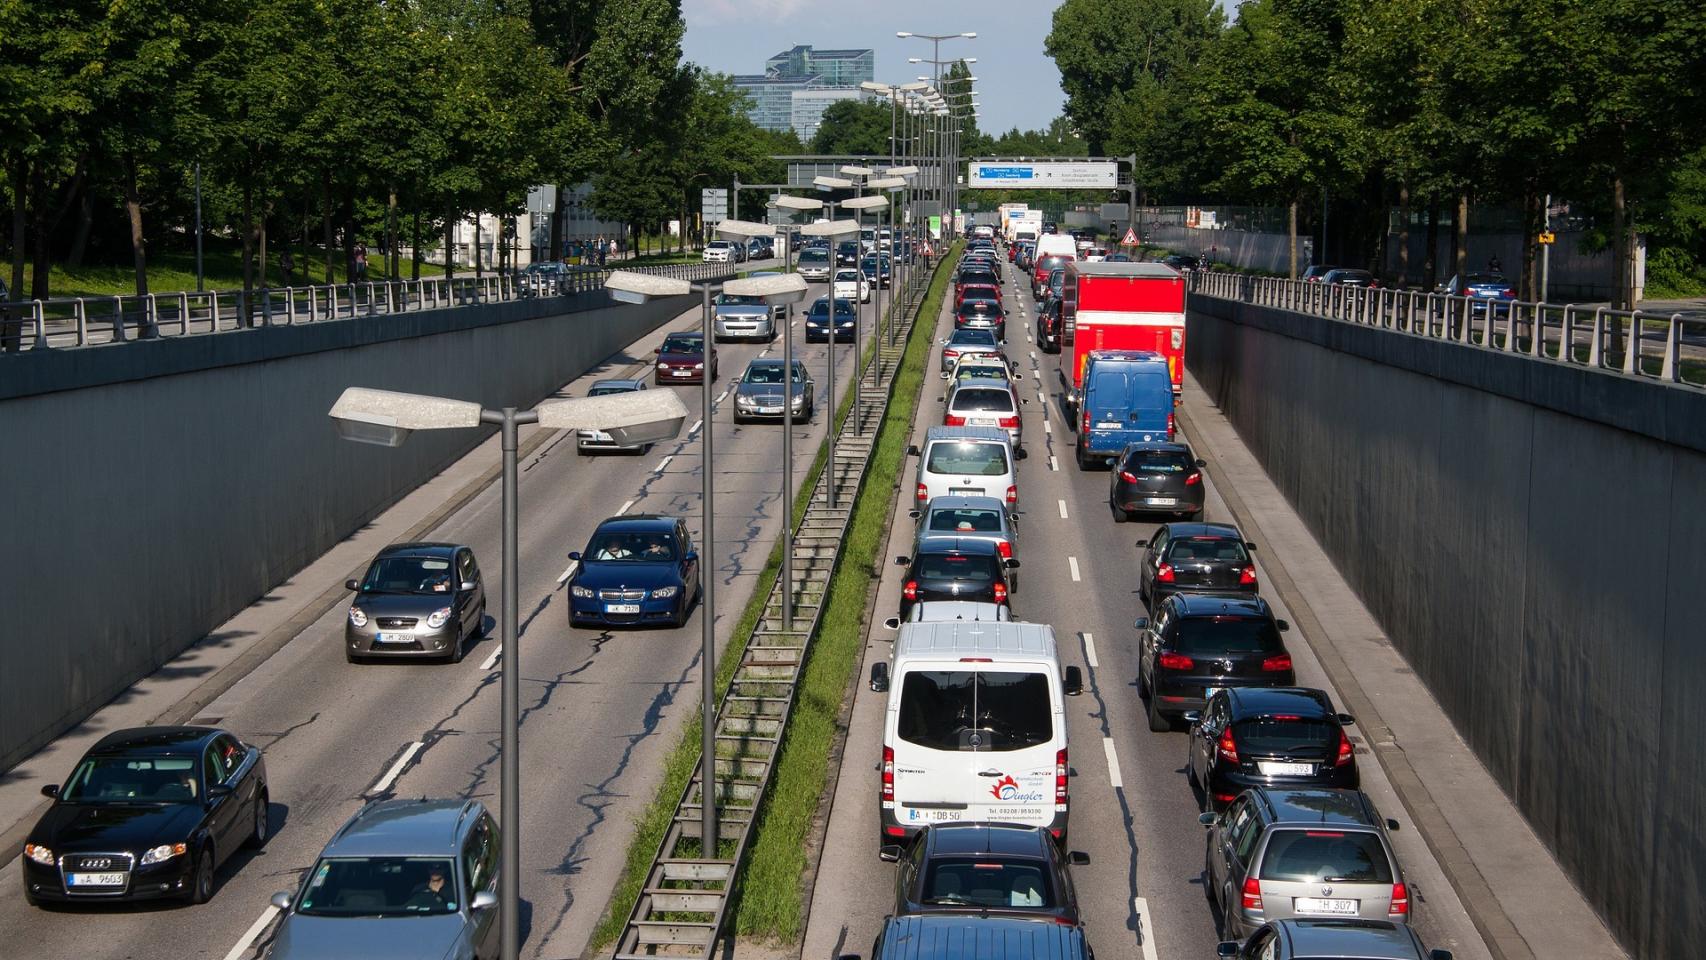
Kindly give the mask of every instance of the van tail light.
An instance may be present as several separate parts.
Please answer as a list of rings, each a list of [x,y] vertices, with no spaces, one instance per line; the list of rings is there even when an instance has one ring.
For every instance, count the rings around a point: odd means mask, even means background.
[[[1396,918],[1404,918],[1409,916],[1409,902],[1407,886],[1404,882],[1393,883],[1389,913],[1389,917]]]
[[[1011,559],[1013,555],[1013,551],[1011,542],[1006,540],[999,540],[996,545],[1000,556],[1004,559]]]
[[[1019,425],[1019,417],[1016,415],[1011,417],[1005,417],[999,418],[998,423],[1001,428],[1017,428]]]
[[[1334,766],[1346,766],[1354,760],[1354,748],[1342,728],[1339,732],[1339,741],[1337,754]]]
[[[1169,441],[1174,439],[1176,431],[1176,415],[1170,412],[1167,419],[1167,434]]]
[[[1287,653],[1276,655],[1265,658],[1262,663],[1262,671],[1267,672],[1284,672],[1293,670],[1293,662],[1291,656]]]
[[[1055,781],[1055,802],[1057,812],[1064,811],[1068,801],[1068,750],[1063,748],[1057,751],[1056,758]]]
[[[903,596],[907,601],[917,601],[917,580],[907,580],[903,587]]]
[[[1230,763],[1236,764],[1240,761],[1231,727],[1229,725],[1222,733],[1217,743],[1217,751],[1220,757]]]
[[[1252,586],[1257,584],[1256,568],[1252,565],[1241,569],[1239,582],[1241,586]]]
[[[1008,590],[1005,583],[997,581],[993,586],[993,590],[994,602],[998,604],[1007,602]]]
[[[1169,652],[1162,652],[1159,657],[1159,664],[1163,669],[1178,670],[1189,670],[1194,668],[1194,661],[1188,656],[1181,654]]]
[[[1016,485],[1009,485],[1006,491],[1005,498],[1006,503],[1010,505],[1016,504],[1017,495],[1016,492]]]
[[[894,752],[892,747],[884,746],[882,754],[882,801],[892,803],[894,799]]]
[[[1090,427],[1090,416],[1087,410],[1082,414],[1080,432],[1082,434],[1088,434]]]
[[[954,427],[964,426],[966,422],[966,418],[962,416],[958,416],[953,414],[944,414],[944,426]]]
[[[929,501],[929,495],[927,486],[922,483],[917,483],[915,497],[918,502],[923,503]]]
[[[1201,472],[1191,472],[1185,479],[1185,486],[1191,486],[1201,484]]]
[[[1254,877],[1247,877],[1243,886],[1241,900],[1241,908],[1246,911],[1259,911],[1264,910],[1260,881]]]
[[[1132,473],[1126,470],[1120,470],[1118,475],[1121,480],[1125,482],[1132,483],[1138,482],[1138,478]]]
[[[1157,581],[1170,583],[1175,581],[1175,574],[1173,569],[1169,563],[1161,563],[1157,570],[1156,577]]]

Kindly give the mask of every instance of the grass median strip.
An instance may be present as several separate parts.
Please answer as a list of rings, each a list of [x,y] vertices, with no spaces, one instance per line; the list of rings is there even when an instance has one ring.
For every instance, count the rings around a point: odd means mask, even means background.
[[[733,928],[738,936],[797,942],[804,928],[802,879],[807,863],[807,837],[823,797],[832,742],[851,672],[857,669],[866,633],[868,587],[893,503],[893,485],[880,479],[899,476],[920,395],[935,326],[958,249],[935,276],[920,310],[925,329],[915,329],[898,372],[867,474],[868,479],[855,503],[841,558],[829,587],[819,631],[810,648],[769,790],[765,796],[739,883]]]

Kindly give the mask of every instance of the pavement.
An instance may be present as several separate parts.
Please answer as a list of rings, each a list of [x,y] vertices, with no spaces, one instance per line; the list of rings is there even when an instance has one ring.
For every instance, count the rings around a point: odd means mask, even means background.
[[[1459,960],[1565,957],[1616,960],[1625,956],[1474,756],[1230,427],[1193,381],[1186,382],[1180,432],[1209,463],[1206,519],[1237,522],[1256,543],[1263,593],[1294,629],[1287,636],[1300,685],[1322,687],[1359,722],[1351,728],[1366,791],[1384,815],[1401,821],[1391,838],[1411,884],[1415,927],[1429,947],[1450,949]],[[1086,695],[1067,701],[1072,772],[1070,846],[1091,853],[1090,865],[1073,868],[1090,943],[1102,955],[1158,959],[1214,956],[1218,921],[1201,885],[1204,839],[1196,818],[1201,806],[1184,776],[1185,732],[1149,733],[1135,683],[1135,618],[1145,614],[1135,584],[1136,542],[1152,534],[1157,523],[1114,524],[1107,506],[1107,474],[1075,469],[1068,423],[1061,412],[1058,358],[1031,351],[1029,292],[1009,287],[1010,354],[1025,369],[1023,423],[1030,457],[1020,464],[1019,548],[1024,573],[1012,605],[1018,619],[1053,624],[1065,664],[1084,671]],[[810,916],[798,956],[812,960],[868,951],[893,900],[894,866],[877,857],[877,769],[884,698],[862,683],[872,663],[887,659],[894,634],[879,625],[899,604],[899,570],[885,565],[846,724],[842,757],[810,886]],[[905,476],[897,489],[889,554],[905,553],[913,531]],[[775,949],[741,944],[736,956],[776,957]],[[943,383],[931,380],[919,409],[930,411]]]

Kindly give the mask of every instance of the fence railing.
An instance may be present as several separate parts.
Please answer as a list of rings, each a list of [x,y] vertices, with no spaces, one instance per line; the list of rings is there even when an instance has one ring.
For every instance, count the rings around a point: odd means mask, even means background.
[[[0,303],[0,354],[26,355],[40,350],[111,345],[142,340],[221,334],[273,326],[290,326],[544,297],[564,297],[599,291],[612,269],[628,269],[692,280],[728,276],[738,265],[723,263],[690,263],[632,267],[613,262],[605,267],[572,266],[556,274],[516,274],[259,288],[246,301],[242,290],[81,297]]]
[[[1532,302],[1338,285],[1210,271],[1192,271],[1188,287],[1193,295],[1235,300],[1484,349],[1694,387],[1706,387],[1706,314],[1616,310],[1603,306]]]

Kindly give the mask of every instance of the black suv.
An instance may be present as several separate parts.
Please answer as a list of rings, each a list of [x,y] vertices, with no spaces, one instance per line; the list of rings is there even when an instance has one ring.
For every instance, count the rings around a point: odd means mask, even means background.
[[[1274,617],[1271,607],[1260,597],[1236,599],[1192,594],[1174,594],[1157,605],[1154,618],[1138,618],[1134,625],[1139,632],[1138,690],[1146,702],[1150,730],[1159,732],[1171,730],[1174,718],[1202,710],[1215,691],[1231,687],[1291,687],[1295,682],[1292,660],[1280,636],[1290,625]]]
[[[1187,764],[1188,778],[1204,791],[1207,808],[1220,811],[1243,790],[1258,786],[1359,788],[1360,780],[1353,746],[1343,728],[1355,721],[1350,715],[1336,712],[1326,692],[1312,688],[1232,688],[1214,693],[1199,716],[1186,714],[1192,725]]]
[[[920,541],[913,556],[897,556],[895,564],[908,567],[903,582],[902,598],[899,613],[903,623],[914,604],[921,601],[952,600],[1007,604],[1010,591],[1006,570],[1019,567],[1019,560],[1001,557],[995,542],[989,540],[944,536],[924,538]]]
[[[1136,546],[1145,548],[1138,572],[1138,590],[1151,612],[1156,612],[1158,603],[1174,592],[1183,592],[1239,597],[1256,595],[1259,587],[1256,568],[1252,557],[1257,545],[1245,540],[1235,525],[1219,523],[1180,522],[1163,525],[1148,540],[1138,540]]]
[[[895,916],[941,913],[977,913],[1041,917],[1070,925],[1081,922],[1076,893],[1066,865],[1088,864],[1088,854],[1076,851],[1064,854],[1045,828],[1012,824],[935,824],[922,828],[901,860],[897,871]]]

